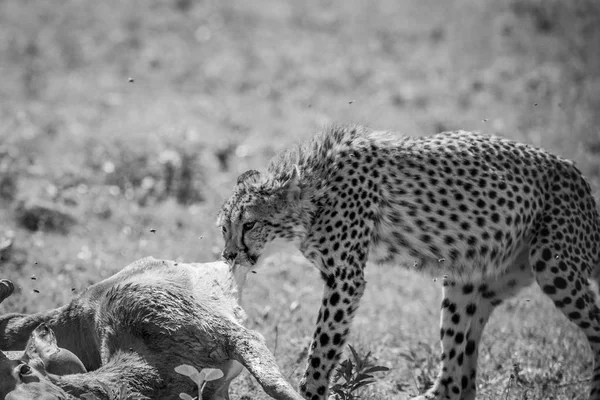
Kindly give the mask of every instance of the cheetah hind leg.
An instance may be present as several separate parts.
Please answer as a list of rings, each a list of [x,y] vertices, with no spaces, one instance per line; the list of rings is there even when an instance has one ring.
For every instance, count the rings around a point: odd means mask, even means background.
[[[583,331],[587,338],[593,354],[594,365],[589,400],[600,400],[600,310],[596,303],[596,296],[589,284],[587,271],[592,270],[592,266],[581,256],[572,256],[567,249],[563,249],[564,243],[547,241],[540,246],[532,248],[530,258],[536,280],[544,293],[551,298],[558,309]]]

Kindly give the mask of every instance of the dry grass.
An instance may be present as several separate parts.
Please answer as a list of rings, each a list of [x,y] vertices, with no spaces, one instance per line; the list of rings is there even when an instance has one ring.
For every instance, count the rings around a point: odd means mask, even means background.
[[[305,137],[331,121],[354,122],[416,135],[456,128],[482,130],[540,145],[577,160],[595,187],[600,173],[600,52],[600,10],[595,0],[495,0],[313,1],[157,1],[5,0],[0,3],[0,241],[1,276],[15,280],[20,292],[4,304],[3,311],[34,311],[68,301],[77,292],[142,256],[204,261],[217,258],[222,242],[214,224],[216,211],[240,172],[250,167],[261,168],[275,152]],[[592,358],[584,338],[535,288],[498,308],[484,335],[479,383],[481,399],[585,399]],[[368,268],[368,286],[350,341],[362,354],[371,351],[378,363],[392,369],[362,394],[365,399],[407,398],[423,389],[436,375],[439,284],[396,268]],[[304,367],[304,357],[322,289],[317,274],[300,256],[281,257],[252,277],[244,299],[251,326],[264,334],[289,379],[297,384]],[[19,200],[33,200],[65,206],[78,222],[65,233],[26,230],[17,223],[16,212]],[[245,374],[233,386],[237,398],[265,399],[255,382]],[[4,237],[14,238],[12,247],[3,249]],[[515,363],[520,367],[519,379],[511,379]]]

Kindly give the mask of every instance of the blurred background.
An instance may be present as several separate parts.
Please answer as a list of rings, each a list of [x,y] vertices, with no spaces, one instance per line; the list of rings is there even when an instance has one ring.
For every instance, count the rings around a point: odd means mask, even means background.
[[[478,130],[534,144],[575,160],[597,191],[600,171],[600,3],[596,0],[377,0],[238,1],[228,0],[104,0],[0,0],[0,272],[18,285],[18,292],[0,307],[0,312],[30,312],[65,303],[88,285],[110,275],[137,258],[148,255],[185,261],[209,261],[218,258],[222,241],[215,225],[216,212],[240,173],[249,168],[261,168],[278,151],[309,137],[328,124],[354,122],[411,136],[455,129]],[[591,360],[585,339],[534,289],[498,309],[486,332],[481,355],[480,398],[587,398],[586,378],[590,376]],[[396,268],[371,268],[368,272],[368,288],[349,343],[392,370],[360,393],[361,398],[406,398],[423,390],[436,375],[439,283]],[[251,278],[245,296],[250,326],[264,334],[287,376],[295,385],[300,378],[322,288],[316,272],[298,255],[271,259],[270,266]],[[235,398],[266,398],[252,379],[245,375],[234,383]],[[511,379],[515,363],[522,369],[522,381]]]

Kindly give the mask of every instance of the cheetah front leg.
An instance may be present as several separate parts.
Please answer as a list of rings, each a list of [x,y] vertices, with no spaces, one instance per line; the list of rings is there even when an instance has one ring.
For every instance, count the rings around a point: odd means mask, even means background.
[[[366,285],[362,268],[345,269],[339,268],[329,274],[323,274],[325,285],[322,303],[317,319],[317,326],[314,333],[308,356],[308,364],[300,384],[300,392],[305,398],[313,400],[327,399],[328,395],[330,376],[338,361],[350,330],[351,323],[358,306]]]

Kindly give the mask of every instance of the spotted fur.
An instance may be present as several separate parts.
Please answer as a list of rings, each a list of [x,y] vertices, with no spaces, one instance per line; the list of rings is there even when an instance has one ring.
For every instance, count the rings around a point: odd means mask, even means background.
[[[567,317],[581,328],[589,340],[595,363],[589,399],[600,399],[600,313],[587,278],[598,282],[600,230],[598,214],[590,187],[573,163],[538,148],[501,138],[462,131],[448,132],[426,137],[399,137],[358,126],[336,126],[319,135],[304,147],[293,149],[276,157],[265,172],[248,171],[240,177],[232,195],[223,205],[218,220],[225,238],[224,257],[243,265],[255,265],[273,243],[292,242],[321,272],[326,286],[309,355],[308,365],[299,389],[305,397],[314,400],[327,398],[329,380],[347,337],[353,317],[365,288],[364,268],[368,258],[381,263],[400,264],[408,268],[444,278],[440,333],[442,349],[440,372],[434,384],[420,399],[475,399],[478,346],[484,326],[495,307],[535,280],[544,292]]]

